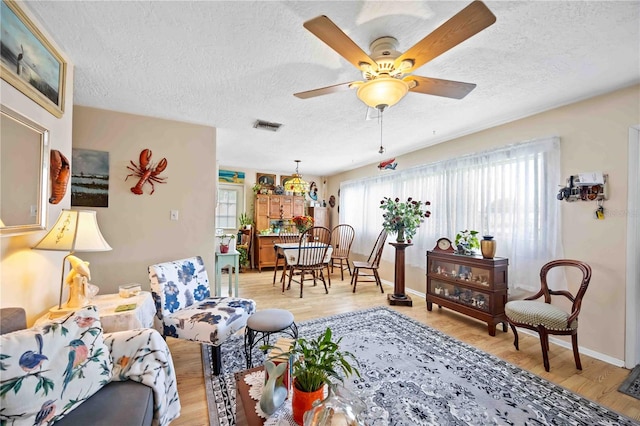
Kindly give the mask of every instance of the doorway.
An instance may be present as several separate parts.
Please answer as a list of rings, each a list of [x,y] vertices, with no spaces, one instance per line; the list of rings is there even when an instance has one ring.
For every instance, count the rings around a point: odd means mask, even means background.
[[[640,364],[640,267],[639,263],[640,255],[640,198],[639,194],[640,182],[640,125],[629,128],[628,193],[627,226],[627,245],[626,308],[625,367],[631,369],[636,365]]]

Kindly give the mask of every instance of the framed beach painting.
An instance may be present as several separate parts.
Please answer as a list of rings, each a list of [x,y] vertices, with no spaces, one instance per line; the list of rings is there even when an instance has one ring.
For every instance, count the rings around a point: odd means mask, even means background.
[[[2,29],[0,37],[1,48],[0,53],[1,77],[10,84],[58,118],[62,117],[64,111],[66,63],[61,56],[21,9],[16,2],[9,0],[1,0],[0,11],[0,25]]]
[[[72,149],[72,162],[73,166],[71,180],[71,206],[98,207],[108,207],[109,189],[109,153],[104,151],[89,150],[83,149]]]
[[[220,169],[218,173],[219,182],[226,183],[244,183],[245,179],[245,173],[241,171],[237,171],[225,170]]]

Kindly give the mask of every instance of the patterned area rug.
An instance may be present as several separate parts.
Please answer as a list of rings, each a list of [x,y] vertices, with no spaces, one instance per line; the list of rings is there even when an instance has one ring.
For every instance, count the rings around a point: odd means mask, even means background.
[[[617,391],[624,393],[633,397],[640,400],[640,364],[636,365],[627,378],[622,384]]]
[[[362,378],[352,378],[344,384],[359,395],[367,404],[366,422],[369,426],[404,425],[523,425],[527,424],[546,425],[638,425],[636,422],[506,362],[461,342],[386,307],[380,307],[299,323],[300,336],[316,337],[329,325],[336,336],[343,337],[341,348],[353,352],[359,359]],[[223,373],[217,377],[208,375],[205,379],[210,387],[210,416],[212,424],[235,425],[235,384],[233,373],[245,368],[242,339],[234,336],[234,340],[223,344]],[[265,358],[258,350],[254,355],[255,366]],[[203,350],[205,364],[209,362],[208,350]]]

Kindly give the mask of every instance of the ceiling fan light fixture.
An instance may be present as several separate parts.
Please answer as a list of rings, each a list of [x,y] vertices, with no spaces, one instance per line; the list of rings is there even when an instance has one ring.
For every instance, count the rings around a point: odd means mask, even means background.
[[[408,83],[402,80],[390,77],[378,77],[377,79],[368,81],[359,86],[357,90],[357,95],[360,100],[370,107],[376,108],[380,105],[392,106],[399,102],[408,92],[409,88]]]

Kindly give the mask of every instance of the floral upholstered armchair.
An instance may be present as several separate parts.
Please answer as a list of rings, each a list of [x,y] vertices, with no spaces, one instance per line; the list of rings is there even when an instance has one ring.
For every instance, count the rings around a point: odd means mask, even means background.
[[[149,276],[152,293],[157,309],[154,326],[162,335],[204,343],[212,346],[214,374],[219,375],[221,368],[221,356],[220,345],[232,335],[246,326],[247,319],[256,311],[255,301],[236,297],[211,297],[208,276],[201,256],[188,258],[149,266]]]

